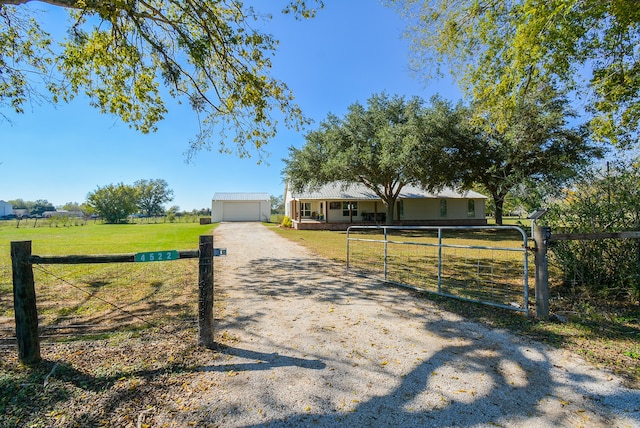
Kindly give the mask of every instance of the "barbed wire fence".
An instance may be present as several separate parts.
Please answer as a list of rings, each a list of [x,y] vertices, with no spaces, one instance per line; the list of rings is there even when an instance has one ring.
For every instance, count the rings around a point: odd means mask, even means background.
[[[5,291],[8,287],[2,283],[3,296],[0,307],[0,346],[11,346],[17,343],[20,352],[22,338],[32,336],[31,340],[39,347],[40,341],[49,342],[76,340],[89,336],[100,337],[115,333],[137,334],[152,329],[163,334],[172,334],[196,327],[200,330],[200,340],[207,336],[206,342],[212,342],[212,325],[208,326],[209,332],[202,334],[203,314],[207,316],[209,325],[213,320],[213,236],[200,236],[199,250],[169,251],[131,254],[68,256],[31,256],[31,242],[12,242],[13,299],[7,298]],[[203,303],[209,303],[211,308],[203,311]],[[154,261],[154,263],[130,263],[135,261]],[[15,317],[15,330],[11,327]]]
[[[4,220],[0,220],[0,227],[5,228],[59,228],[84,226],[88,224],[101,224],[105,222],[97,217],[83,217],[63,215],[54,215],[46,217],[27,217]],[[200,219],[210,215],[203,215],[187,213],[179,213],[175,215],[150,216],[152,217],[142,216],[133,216],[128,219],[128,223],[133,224],[189,223],[198,223]]]
[[[149,328],[155,328],[167,333],[184,328],[196,327],[198,304],[198,261],[193,259],[184,259],[178,261],[143,264],[129,263],[117,263],[106,265],[86,265],[71,268],[67,265],[33,265],[36,283],[37,305],[41,341],[48,342],[74,340],[84,337],[119,332],[134,332]],[[0,345],[15,346],[15,325],[12,293],[3,293],[0,308],[2,315],[0,334]],[[3,266],[3,278],[11,278],[10,270]]]

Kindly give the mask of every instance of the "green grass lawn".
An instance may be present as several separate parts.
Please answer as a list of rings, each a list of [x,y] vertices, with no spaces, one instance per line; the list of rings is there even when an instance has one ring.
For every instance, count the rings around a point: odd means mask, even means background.
[[[215,225],[202,225],[195,223],[118,224],[114,225],[88,222],[85,226],[51,227],[13,227],[5,226],[0,223],[0,241],[3,249],[0,255],[0,263],[6,263],[10,258],[10,241],[32,241],[33,254],[42,255],[87,254],[109,254],[174,249],[197,249],[199,236],[211,233]]]
[[[41,327],[79,323],[94,324],[111,328],[116,325],[138,328],[143,319],[156,324],[177,316],[181,318],[192,316],[197,305],[197,258],[167,262],[63,265],[33,265],[39,316]],[[83,226],[55,227],[0,227],[0,325],[5,327],[13,323],[13,299],[10,248],[11,241],[31,241],[33,255],[73,255],[124,254],[162,250],[198,250],[199,236],[211,234],[216,225],[203,225],[191,223],[124,224],[114,225],[88,223]]]

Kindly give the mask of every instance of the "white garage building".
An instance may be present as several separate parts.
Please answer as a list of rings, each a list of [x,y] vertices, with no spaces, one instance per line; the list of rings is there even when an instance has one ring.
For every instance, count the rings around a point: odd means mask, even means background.
[[[252,221],[269,221],[270,217],[271,209],[270,197],[268,193],[258,193],[218,192],[214,194],[212,202],[212,222],[231,221],[243,222]]]
[[[2,217],[10,215],[13,213],[13,205],[3,200],[0,200],[0,217]]]

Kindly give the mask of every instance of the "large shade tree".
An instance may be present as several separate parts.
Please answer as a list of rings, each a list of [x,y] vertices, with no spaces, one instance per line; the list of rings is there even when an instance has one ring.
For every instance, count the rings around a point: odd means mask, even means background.
[[[506,102],[501,115],[505,119],[501,126],[496,125],[489,113],[485,117],[486,124],[472,125],[471,117],[473,112],[469,112],[465,133],[460,138],[448,140],[443,149],[450,154],[451,172],[462,186],[469,188],[479,183],[492,197],[495,205],[495,219],[497,224],[502,224],[504,202],[508,194],[517,186],[525,184],[529,185],[560,186],[576,175],[582,167],[589,165],[594,159],[602,157],[603,149],[589,141],[585,127],[571,127],[568,121],[575,116],[569,105],[567,97],[557,92],[553,87],[543,86],[530,92],[513,106]]]
[[[505,1],[483,0],[386,0],[401,11],[409,22],[407,34],[412,41],[414,68],[429,73],[449,70],[471,98],[484,104],[483,110],[492,109],[498,124],[505,125],[509,118],[498,116],[506,100],[510,100],[511,108],[540,82],[559,84],[588,101],[587,108],[592,114],[592,131],[596,137],[613,141],[623,146],[637,141],[640,119],[640,9],[636,0],[605,1],[599,0],[523,0]]]
[[[117,184],[110,184],[103,187],[98,187],[95,191],[91,192],[87,195],[87,205],[91,208],[108,223],[115,223],[126,222],[129,215],[134,214],[137,210],[137,194],[136,189],[132,186],[121,183]]]
[[[379,196],[386,206],[388,223],[393,222],[395,202],[402,189],[407,185],[419,185],[426,188],[435,188],[443,185],[445,162],[436,162],[444,157],[437,151],[443,140],[430,131],[437,123],[441,129],[445,129],[448,122],[440,123],[435,116],[434,110],[427,108],[419,97],[408,99],[398,96],[389,96],[385,93],[371,96],[365,107],[359,103],[352,104],[343,118],[331,114],[320,124],[319,129],[307,133],[305,145],[301,148],[290,147],[289,158],[285,160],[284,177],[295,192],[319,187],[324,184],[335,182],[362,184]]]
[[[162,214],[164,211],[164,204],[165,204],[173,200],[173,190],[169,188],[168,183],[163,179],[144,179],[138,180],[133,185],[137,193],[137,203],[139,211],[149,217]]]
[[[93,0],[43,0],[48,6],[69,9],[70,19],[66,38],[56,39],[46,31],[47,14],[35,12],[30,0],[0,0],[0,118],[5,108],[22,113],[26,103],[46,98],[54,102],[68,101],[83,93],[100,112],[116,115],[131,126],[144,133],[154,131],[167,112],[167,97],[173,97],[191,106],[201,125],[189,146],[189,153],[220,144],[220,150],[235,151],[242,156],[258,150],[275,135],[278,125],[277,118],[282,117],[287,125],[295,128],[306,123],[286,84],[270,76],[271,58],[278,43],[273,37],[259,30],[262,25],[255,21],[268,19],[268,15],[257,11],[237,0],[204,1],[174,0],[97,1]],[[314,15],[316,7],[322,7],[322,0],[288,0],[283,12],[306,18]]]

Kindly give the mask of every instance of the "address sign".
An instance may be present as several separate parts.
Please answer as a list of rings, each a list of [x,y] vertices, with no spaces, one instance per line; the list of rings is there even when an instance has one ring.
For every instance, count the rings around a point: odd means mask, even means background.
[[[174,250],[164,250],[166,251],[143,252],[135,254],[135,262],[143,262],[166,261],[171,261],[179,259],[179,255],[178,251]]]

